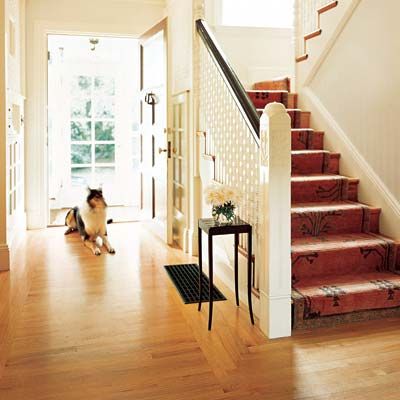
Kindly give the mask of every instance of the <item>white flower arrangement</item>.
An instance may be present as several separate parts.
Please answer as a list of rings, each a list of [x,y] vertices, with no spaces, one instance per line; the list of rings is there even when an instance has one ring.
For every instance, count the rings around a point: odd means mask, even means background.
[[[235,216],[234,210],[240,203],[242,199],[242,195],[241,191],[235,188],[229,186],[223,185],[212,185],[207,187],[204,191],[206,203],[212,205],[212,215],[217,221],[221,215],[224,215],[228,222],[232,222]]]

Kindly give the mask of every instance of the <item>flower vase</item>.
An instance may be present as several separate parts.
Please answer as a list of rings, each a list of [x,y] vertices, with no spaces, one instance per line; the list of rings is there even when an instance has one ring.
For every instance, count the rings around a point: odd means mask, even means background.
[[[220,214],[220,218],[219,219],[220,223],[227,225],[231,225],[233,222],[235,218],[235,215],[229,214],[231,215]]]

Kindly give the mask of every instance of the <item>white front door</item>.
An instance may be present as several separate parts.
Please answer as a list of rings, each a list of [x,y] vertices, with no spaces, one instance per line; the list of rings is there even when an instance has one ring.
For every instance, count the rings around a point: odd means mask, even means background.
[[[171,161],[171,143],[168,136],[167,125],[167,65],[166,26],[165,22],[161,22],[143,35],[140,40],[141,74],[140,88],[141,92],[141,128],[140,132],[141,142],[141,208],[143,217],[152,221],[154,230],[164,241],[168,241],[168,215],[167,211],[168,193],[168,174]]]

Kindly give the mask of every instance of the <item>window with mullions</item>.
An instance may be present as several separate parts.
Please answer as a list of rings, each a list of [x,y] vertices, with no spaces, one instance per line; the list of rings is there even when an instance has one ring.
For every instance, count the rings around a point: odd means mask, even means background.
[[[74,185],[86,185],[93,181],[102,182],[107,182],[114,179],[115,171],[115,81],[113,77],[97,76],[76,76],[72,78],[71,93],[70,127],[71,151],[71,180]]]
[[[220,21],[221,25],[228,26],[257,27],[284,28],[292,28],[294,21],[294,0],[221,0],[221,16]]]

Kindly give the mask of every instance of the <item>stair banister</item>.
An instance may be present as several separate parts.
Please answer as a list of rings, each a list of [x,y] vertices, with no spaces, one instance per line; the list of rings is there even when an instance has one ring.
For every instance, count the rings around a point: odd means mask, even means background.
[[[291,317],[290,286],[291,282],[290,267],[290,167],[291,163],[290,148],[290,118],[283,104],[275,103],[263,111],[263,125],[260,130],[260,117],[250,97],[240,82],[205,22],[199,18],[196,23],[198,33],[196,43],[195,61],[198,85],[196,106],[198,122],[197,128],[198,132],[199,170],[200,174],[199,189],[213,183],[222,183],[241,190],[243,197],[237,208],[237,215],[253,226],[253,254],[248,254],[246,243],[241,238],[239,244],[243,249],[242,253],[245,257],[239,257],[239,265],[247,262],[246,257],[252,257],[254,261],[254,292],[261,329],[271,338],[286,336],[290,335]],[[220,262],[216,263],[221,277],[226,277],[232,262],[225,250],[232,244],[221,237],[215,248],[219,255]],[[208,215],[209,211],[203,203],[201,209],[202,216]],[[245,301],[245,295],[240,298]]]
[[[196,22],[197,31],[223,79],[230,91],[236,103],[248,125],[252,135],[258,146],[260,142],[259,139],[260,119],[254,106],[239,79],[231,66],[208,25],[204,20],[198,19]]]

